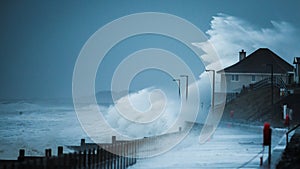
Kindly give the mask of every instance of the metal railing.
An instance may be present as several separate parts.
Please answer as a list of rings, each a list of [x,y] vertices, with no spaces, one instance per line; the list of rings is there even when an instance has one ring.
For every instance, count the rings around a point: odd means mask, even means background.
[[[297,124],[297,125],[287,131],[286,136],[286,147],[288,144],[289,133],[290,133],[295,130],[300,126],[300,124]]]
[[[267,87],[272,85],[272,80],[271,80],[272,78],[271,77],[267,77],[269,78],[266,78],[256,83],[252,84],[252,89],[255,90],[260,88]],[[274,75],[273,80],[273,86],[284,89],[285,92],[287,92],[287,88],[285,83],[282,79],[282,78],[275,76]]]
[[[257,90],[261,88],[270,87],[272,84],[271,77],[267,77],[269,78],[266,78],[253,84],[251,84],[242,89],[243,90],[248,90],[246,91],[253,90]],[[281,89],[283,89],[283,96],[287,96],[288,92],[286,84],[282,79],[281,77],[274,76],[273,79],[273,86],[277,87]],[[228,93],[226,97],[226,103],[227,103],[237,98],[238,97],[242,94],[242,90],[241,93]]]

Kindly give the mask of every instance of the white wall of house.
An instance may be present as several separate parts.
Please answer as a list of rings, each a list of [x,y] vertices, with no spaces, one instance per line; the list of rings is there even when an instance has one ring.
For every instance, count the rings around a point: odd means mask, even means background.
[[[294,80],[297,84],[299,84],[300,78],[299,79],[300,75],[300,71],[299,64],[296,64],[295,72],[294,75],[295,73]]]
[[[262,74],[258,73],[254,74],[248,73],[247,74],[243,73],[227,73],[221,75],[221,78],[226,78],[226,89],[227,89],[226,93],[239,93],[241,90],[243,86],[247,87],[251,84],[258,82],[271,76],[270,74]],[[274,76],[278,76],[282,78],[282,79],[286,84],[288,81],[288,79],[286,75],[278,74],[274,74]]]

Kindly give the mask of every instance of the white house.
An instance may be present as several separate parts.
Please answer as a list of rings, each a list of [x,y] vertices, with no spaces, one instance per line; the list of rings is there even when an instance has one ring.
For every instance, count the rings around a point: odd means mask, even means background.
[[[245,51],[243,49],[239,54],[239,62],[228,67],[223,70],[225,71],[218,71],[221,75],[221,82],[224,78],[226,79],[227,93],[239,93],[243,87],[243,86],[247,87],[251,84],[258,82],[264,79],[269,78],[273,75],[273,78],[280,78],[286,83],[292,83],[294,71],[294,67],[280,57],[276,54],[267,48],[261,48],[247,56]]]
[[[299,84],[300,80],[300,66],[299,68],[300,62],[300,57],[295,57],[294,60],[293,64],[295,64],[295,74],[294,79],[295,83]]]

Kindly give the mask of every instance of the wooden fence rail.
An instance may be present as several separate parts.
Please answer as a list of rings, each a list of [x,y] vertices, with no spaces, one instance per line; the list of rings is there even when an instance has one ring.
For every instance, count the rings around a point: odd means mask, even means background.
[[[117,140],[115,136],[112,136],[112,143],[86,143],[85,139],[81,139],[81,142],[79,146],[66,146],[75,151],[72,153],[63,153],[63,147],[59,146],[57,149],[57,155],[55,156],[52,155],[52,149],[45,149],[45,156],[25,156],[25,149],[19,149],[19,156],[17,160],[0,160],[0,169],[124,169],[136,163],[137,158],[142,158],[149,157],[158,152],[166,146],[167,143],[175,137],[185,133],[180,126],[178,132],[170,133],[133,140]],[[164,142],[163,140],[168,140]]]
[[[72,153],[66,154],[63,153],[63,147],[59,146],[57,149],[57,156],[52,156],[52,149],[45,149],[45,156],[41,157],[33,156],[25,156],[25,149],[20,149],[19,156],[17,160],[0,160],[0,169],[124,169],[131,165],[136,164],[136,147],[135,142],[120,142],[116,141],[110,144],[99,145],[95,148],[91,148],[84,146],[85,142],[84,140],[81,140],[81,150]]]

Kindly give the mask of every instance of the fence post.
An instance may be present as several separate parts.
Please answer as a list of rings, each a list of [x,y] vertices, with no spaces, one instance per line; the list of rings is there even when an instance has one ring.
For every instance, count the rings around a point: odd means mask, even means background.
[[[116,154],[117,152],[118,163],[118,167],[122,169],[122,165],[121,160],[122,159],[121,154],[122,150],[121,152],[121,143],[119,143],[117,144],[117,148],[116,152],[117,150]]]
[[[85,146],[85,139],[81,139],[81,144],[79,145],[84,146]]]
[[[24,161],[25,157],[25,149],[20,149],[19,152],[18,162],[19,161],[21,162]]]
[[[51,157],[52,156],[52,152],[51,151],[53,150],[49,149],[45,149],[45,156],[47,157]]]
[[[88,168],[91,168],[91,149],[89,149],[88,152]]]
[[[102,147],[101,146],[100,153],[100,161],[102,169],[104,166],[105,168],[105,149]],[[103,166],[103,167],[102,168],[102,166]]]
[[[39,163],[40,163],[40,167],[41,169],[45,168],[44,165],[44,158],[42,158],[44,157],[40,158]]]
[[[66,168],[67,166],[67,154],[64,154],[63,157],[63,168]]]
[[[128,142],[128,159],[129,157],[128,161],[128,165],[129,167],[132,163],[132,147],[131,142]]]
[[[70,169],[72,169],[72,162],[73,164],[72,159],[72,153],[69,153],[68,156],[68,164],[67,168]]]
[[[78,153],[78,167],[81,168],[82,164],[82,152],[80,150]]]
[[[134,164],[135,156],[134,157],[135,152],[134,154],[135,148],[135,142],[133,140],[132,145],[132,166]]]
[[[15,164],[13,163],[12,162],[11,167],[10,169],[15,169]]]
[[[132,164],[135,164],[135,148],[136,144],[135,146],[135,140],[133,140],[132,145],[133,143],[132,148]]]
[[[36,168],[37,166],[37,159],[33,159],[33,167]]]
[[[137,143],[135,139],[134,142],[134,165],[137,161]]]
[[[113,165],[113,160],[114,162],[113,157],[112,149],[112,145],[113,144],[109,145],[109,164],[110,164],[109,168],[112,169],[114,168],[112,167]]]
[[[86,150],[84,150],[83,155],[83,167],[86,167],[86,158],[87,154]]]
[[[127,166],[130,166],[130,142],[127,142]]]
[[[116,156],[115,152],[116,144],[112,144],[112,149],[111,150],[113,162],[113,168],[116,169]]]
[[[95,166],[95,148],[93,148],[92,151],[92,168],[96,167]]]
[[[49,151],[49,157],[52,157],[52,149],[47,150]]]
[[[45,149],[45,168],[48,169],[49,169],[49,153],[48,149]]]
[[[77,152],[74,152],[73,155],[73,159],[74,167],[72,168],[77,169],[78,168],[78,164],[77,157],[78,157]]]
[[[62,146],[58,146],[57,156],[60,157],[63,153],[63,147]]]
[[[97,146],[96,155],[96,162],[97,166],[99,165],[100,157],[100,151],[99,146]],[[99,167],[95,167],[97,168]]]
[[[109,168],[110,169],[112,169],[112,163],[113,165],[112,156],[111,149],[111,145],[109,145],[108,148],[108,162],[109,166],[108,164]]]
[[[131,142],[128,142],[128,159],[129,157],[128,162],[129,167],[132,163],[132,151]]]
[[[123,143],[121,143],[120,142],[118,151],[119,157],[119,165],[121,169],[125,168],[123,166]]]
[[[125,143],[121,143],[121,153],[120,151],[121,157],[121,162],[122,168],[126,168],[125,165],[125,145],[124,147]]]
[[[112,144],[115,144],[116,142],[116,136],[112,136]]]
[[[126,167],[128,167],[130,162],[130,145],[128,141],[126,144],[127,146],[126,147],[127,151],[126,149],[127,155],[127,162]]]
[[[111,163],[110,158],[111,160],[110,155],[110,153],[107,149],[106,152],[106,161],[105,159],[106,167],[108,169],[112,169],[110,168],[111,164],[110,161]]]
[[[107,166],[108,162],[107,159],[108,161],[108,157],[107,146],[102,147],[104,148],[103,151],[103,158],[104,168],[107,169],[108,167],[107,168],[108,164]]]
[[[26,160],[25,168],[27,169],[31,169],[30,162],[29,160]]]

